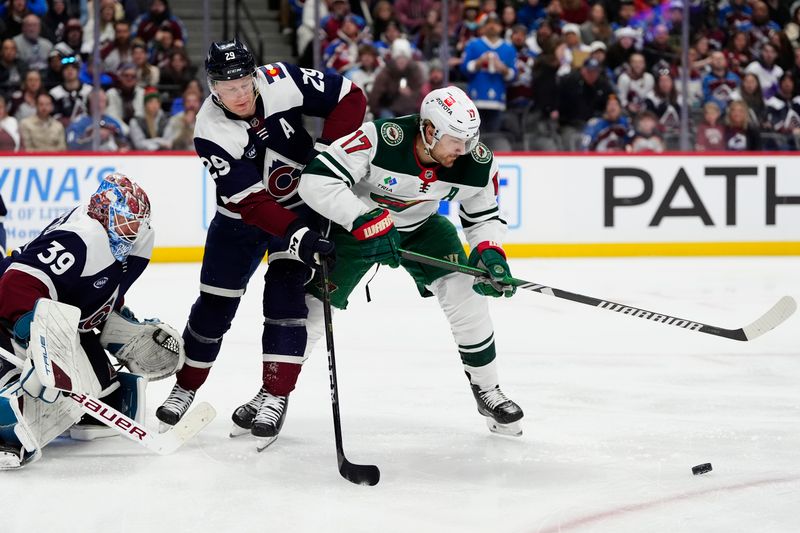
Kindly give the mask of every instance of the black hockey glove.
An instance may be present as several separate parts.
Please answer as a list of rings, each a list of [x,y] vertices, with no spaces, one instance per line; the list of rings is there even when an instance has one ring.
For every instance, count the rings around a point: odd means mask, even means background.
[[[512,297],[516,291],[516,286],[512,285],[510,270],[503,250],[498,244],[491,241],[484,241],[471,251],[468,262],[470,266],[477,267],[487,271],[489,275],[475,278],[472,289],[479,294],[486,296],[499,297]]]
[[[335,261],[334,243],[311,229],[304,223],[298,220],[290,226],[287,232],[287,238],[289,242],[287,252],[297,257],[304,263],[312,268],[319,267],[323,258],[327,260],[330,268],[332,268]]]
[[[360,247],[362,255],[366,260],[387,265],[394,269],[400,265],[400,235],[395,227],[388,210],[377,208],[355,219],[353,223],[352,233],[360,242]]]

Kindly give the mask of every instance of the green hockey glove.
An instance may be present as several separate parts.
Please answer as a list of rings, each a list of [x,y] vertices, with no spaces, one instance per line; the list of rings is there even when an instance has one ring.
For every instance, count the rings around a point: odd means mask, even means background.
[[[360,241],[362,257],[370,261],[387,265],[393,268],[399,267],[400,261],[400,235],[394,225],[388,210],[377,208],[356,218],[353,223],[352,234]]]
[[[488,272],[489,276],[476,277],[473,283],[473,291],[485,296],[499,297],[503,296],[510,297],[516,292],[516,286],[511,284],[511,278],[510,269],[504,252],[500,245],[492,241],[484,241],[471,251],[468,262],[470,266],[480,268]]]

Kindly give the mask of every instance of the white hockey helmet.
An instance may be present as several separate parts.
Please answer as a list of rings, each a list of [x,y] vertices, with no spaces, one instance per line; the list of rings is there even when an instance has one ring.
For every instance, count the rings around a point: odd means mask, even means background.
[[[429,153],[445,133],[466,142],[466,152],[471,152],[477,145],[479,138],[480,117],[477,109],[472,101],[463,90],[454,86],[448,86],[430,92],[423,100],[420,111],[420,129],[424,146]],[[430,122],[434,127],[434,140],[431,144],[427,143],[424,129],[426,122]]]

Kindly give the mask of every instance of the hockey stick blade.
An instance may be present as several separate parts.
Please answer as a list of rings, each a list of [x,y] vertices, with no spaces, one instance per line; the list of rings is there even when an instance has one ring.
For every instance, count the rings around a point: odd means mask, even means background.
[[[171,429],[161,434],[152,431],[142,424],[130,418],[99,399],[87,394],[69,393],[70,398],[80,404],[83,411],[107,426],[115,430],[121,435],[160,455],[172,453],[193,437],[213,420],[216,415],[214,408],[206,402],[202,402],[188,413]],[[15,355],[0,347],[0,357],[22,369],[23,361]]]
[[[750,341],[773,329],[785,321],[796,311],[797,305],[792,297],[784,296],[769,310],[749,325],[736,329],[728,329],[668,315],[571,292],[511,277],[511,283],[518,288],[580,303],[658,323],[740,341]],[[403,259],[441,268],[449,271],[458,272],[475,277],[488,277],[489,273],[481,269],[428,256],[405,250],[399,250]]]
[[[374,465],[362,465],[352,463],[345,458],[343,454],[338,454],[339,470],[340,475],[352,483],[361,485],[374,486],[380,481],[380,471],[378,467]]]

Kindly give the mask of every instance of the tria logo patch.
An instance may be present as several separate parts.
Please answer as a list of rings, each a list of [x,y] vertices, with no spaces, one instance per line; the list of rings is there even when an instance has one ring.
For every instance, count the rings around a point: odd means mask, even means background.
[[[389,176],[384,179],[384,184],[388,186],[393,186],[397,184],[397,179],[393,177]]]
[[[394,146],[399,145],[403,140],[404,135],[402,130],[396,123],[390,122],[385,122],[381,128],[381,134],[387,145]]]

